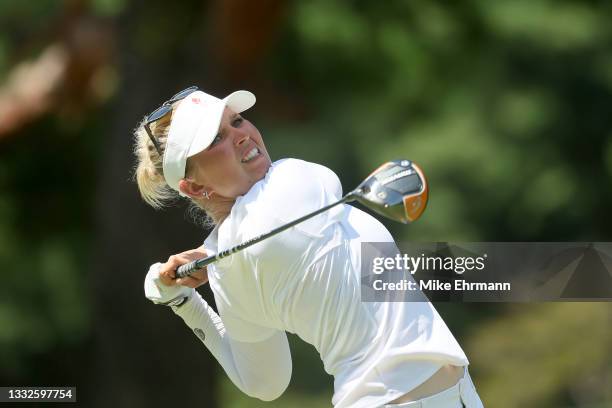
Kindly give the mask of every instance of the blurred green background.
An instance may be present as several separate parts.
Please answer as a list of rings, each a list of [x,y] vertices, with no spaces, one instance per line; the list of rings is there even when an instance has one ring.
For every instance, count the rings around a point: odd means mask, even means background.
[[[131,132],[141,118],[177,91],[193,84],[221,97],[238,88],[250,89],[258,96],[258,104],[247,115],[263,134],[273,159],[295,157],[324,164],[334,170],[348,190],[383,161],[400,157],[412,158],[424,168],[431,186],[431,202],[423,219],[409,227],[386,223],[399,241],[612,241],[612,24],[612,3],[604,1],[551,0],[381,1],[184,0],[179,2],[122,0],[0,0],[0,267],[0,385],[77,385],[79,406],[154,407],[168,406],[241,407],[331,407],[332,383],[312,347],[291,336],[294,372],[288,392],[270,404],[246,397],[229,382],[217,363],[170,311],[151,305],[143,296],[142,283],[148,264],[199,244],[207,233],[186,220],[184,207],[158,213],[142,204],[132,179]],[[464,304],[435,304],[469,356],[472,375],[486,407],[612,407],[612,305],[608,303]],[[212,302],[208,287],[200,291]]]

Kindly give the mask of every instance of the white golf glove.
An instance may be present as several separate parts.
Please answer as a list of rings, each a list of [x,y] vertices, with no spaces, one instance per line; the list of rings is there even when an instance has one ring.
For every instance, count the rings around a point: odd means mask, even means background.
[[[174,308],[177,308],[184,304],[194,294],[195,289],[180,285],[168,286],[163,284],[159,276],[159,270],[162,263],[154,263],[150,268],[145,278],[144,287],[146,297],[154,303],[170,306]]]

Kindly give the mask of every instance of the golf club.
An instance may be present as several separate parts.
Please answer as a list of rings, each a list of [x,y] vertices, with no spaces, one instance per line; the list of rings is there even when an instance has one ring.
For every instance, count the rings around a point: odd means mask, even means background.
[[[421,216],[426,207],[428,199],[428,185],[422,170],[414,163],[409,160],[395,160],[383,164],[368,176],[361,184],[338,201],[238,245],[220,252],[215,255],[200,259],[181,266],[176,270],[176,278],[182,278],[188,276],[195,271],[246,248],[328,210],[340,204],[356,201],[385,217],[403,223],[411,223]]]

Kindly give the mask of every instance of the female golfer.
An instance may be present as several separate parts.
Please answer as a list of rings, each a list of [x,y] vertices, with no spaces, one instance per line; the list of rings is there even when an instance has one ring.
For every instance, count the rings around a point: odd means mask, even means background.
[[[154,302],[168,305],[182,318],[214,356],[237,387],[249,395],[267,401],[279,397],[288,386],[292,368],[290,352],[285,332],[294,333],[317,349],[327,372],[334,376],[334,393],[332,402],[335,407],[482,407],[467,370],[468,359],[430,302],[360,302],[360,242],[393,242],[391,235],[374,217],[348,205],[339,206],[218,262],[187,278],[175,279],[175,271],[178,266],[243,242],[341,198],[341,185],[336,175],[324,166],[294,159],[284,159],[272,163],[258,128],[239,114],[255,104],[254,94],[238,90],[222,100],[191,87],[176,95],[145,119],[136,130],[137,182],[143,200],[158,209],[180,194],[204,210],[215,226],[201,247],[172,256],[166,262],[152,265],[145,280],[145,295]],[[193,288],[210,282],[219,314],[215,312]]]

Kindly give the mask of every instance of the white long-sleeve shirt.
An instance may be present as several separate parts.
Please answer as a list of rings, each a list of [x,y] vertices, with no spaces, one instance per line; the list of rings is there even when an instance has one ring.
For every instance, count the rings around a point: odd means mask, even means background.
[[[291,358],[285,332],[295,333],[318,350],[326,371],[334,376],[334,395],[332,401],[335,407],[377,407],[395,399],[421,384],[445,364],[468,365],[468,359],[437,312],[429,302],[360,302],[361,242],[394,242],[386,228],[373,217],[349,205],[341,205],[208,267],[208,276],[220,317],[198,296],[192,297],[186,304],[175,310],[204,342],[223,367],[232,381],[247,394],[265,400],[277,398],[288,385],[291,373]],[[267,175],[236,201],[229,216],[206,238],[205,247],[211,253],[219,252],[340,199],[342,195],[341,183],[332,171],[322,166],[295,159],[285,159],[273,163]]]

